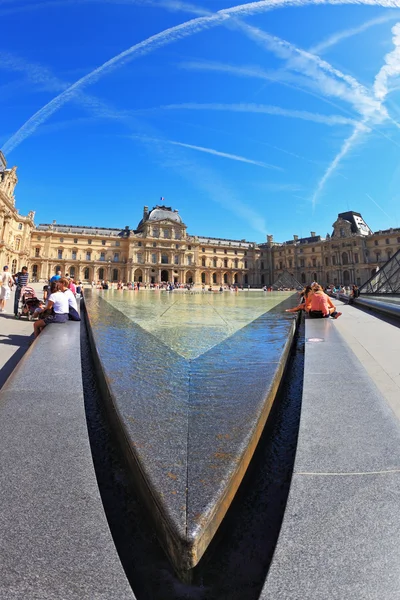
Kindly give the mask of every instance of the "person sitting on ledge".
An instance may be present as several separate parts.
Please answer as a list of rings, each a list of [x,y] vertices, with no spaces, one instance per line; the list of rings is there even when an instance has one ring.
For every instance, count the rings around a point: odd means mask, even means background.
[[[307,285],[301,293],[301,295],[300,304],[297,306],[286,310],[285,312],[295,312],[299,311],[304,310],[308,311],[310,309],[310,305],[312,292],[312,287],[311,285]]]
[[[311,303],[309,313],[310,318],[329,318],[329,316],[335,319],[341,316],[342,313],[336,311],[336,308],[333,304],[331,300],[324,292],[322,288],[319,284],[315,284],[312,286],[313,292],[311,298]]]
[[[75,296],[69,288],[69,280],[62,277],[59,282],[60,289],[67,298],[68,300],[69,320],[80,321],[81,319],[77,309],[77,302]]]
[[[39,316],[46,311],[51,310],[53,314],[49,314],[43,318],[41,318],[34,323],[34,338],[36,339],[44,328],[49,324],[54,323],[64,323],[68,321],[69,317],[69,309],[68,298],[61,290],[61,285],[56,281],[51,284],[50,295],[45,306],[35,313],[35,316]]]

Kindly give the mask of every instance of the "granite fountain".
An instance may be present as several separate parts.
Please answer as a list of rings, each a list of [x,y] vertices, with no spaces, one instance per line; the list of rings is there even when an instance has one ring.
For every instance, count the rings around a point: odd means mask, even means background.
[[[291,347],[296,320],[283,309],[293,304],[293,293],[278,292],[198,293],[147,291],[109,291],[99,293],[89,291],[85,298],[86,317],[91,345],[108,412],[130,467],[134,481],[150,513],[159,539],[176,570],[184,580],[190,578],[190,571],[197,565],[227,512],[249,464],[273,404]]]

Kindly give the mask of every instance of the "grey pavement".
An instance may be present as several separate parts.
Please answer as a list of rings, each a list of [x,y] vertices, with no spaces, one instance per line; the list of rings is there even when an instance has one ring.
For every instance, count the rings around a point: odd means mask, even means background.
[[[261,597],[276,600],[400,600],[400,522],[398,518],[400,507],[400,424],[397,417],[400,394],[396,389],[399,365],[400,329],[351,306],[339,306],[344,315],[337,320],[307,320],[304,384],[299,436],[291,488],[279,539]]]
[[[0,314],[0,390],[9,376],[27,350],[33,333],[33,324],[25,317],[18,320],[14,318],[13,310],[14,302],[14,292],[12,292],[11,297],[6,304],[6,312]],[[40,291],[43,287],[43,284],[34,284],[38,297],[43,298]]]
[[[103,508],[95,475],[88,436],[81,375],[80,324],[71,322],[62,325],[52,325],[47,327],[26,353],[0,392],[0,600],[81,600],[86,598],[96,600],[123,600],[134,597],[115,548]],[[24,336],[27,326],[32,329],[32,324],[12,320],[10,324],[10,334]]]
[[[335,323],[338,330],[346,342],[363,365],[374,382],[396,415],[400,420],[400,328],[379,319],[371,313],[367,313],[352,306],[339,304],[343,315]]]

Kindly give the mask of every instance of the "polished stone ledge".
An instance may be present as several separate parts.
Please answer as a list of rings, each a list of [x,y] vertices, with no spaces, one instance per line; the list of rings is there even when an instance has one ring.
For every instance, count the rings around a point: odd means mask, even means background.
[[[396,317],[398,320],[400,317],[400,304],[393,304],[385,301],[385,297],[383,295],[381,300],[373,300],[366,297],[360,297],[354,300],[354,304],[363,308],[367,308],[373,311]]]
[[[363,366],[338,332],[335,320],[307,320],[304,383],[299,438],[291,487],[282,527],[271,566],[261,596],[265,600],[392,600],[400,598],[400,522],[398,518],[400,504],[400,424]]]
[[[80,323],[69,322],[64,325],[51,325],[46,328],[25,355],[0,392],[0,598],[7,600],[59,600],[64,597],[73,600],[126,600],[134,597],[116,551],[104,512],[96,481],[89,442],[85,415],[81,371],[80,344]]]

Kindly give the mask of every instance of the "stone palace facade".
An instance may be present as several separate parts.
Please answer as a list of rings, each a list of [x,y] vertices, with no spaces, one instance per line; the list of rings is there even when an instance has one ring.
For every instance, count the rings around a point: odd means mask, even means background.
[[[178,212],[164,205],[158,205],[151,209],[144,207],[142,218],[135,229],[119,229],[58,224],[54,221],[50,224],[34,225],[34,212],[21,216],[15,206],[14,190],[17,183],[16,168],[8,169],[4,157],[0,152],[0,268],[7,264],[14,273],[26,264],[33,280],[47,280],[58,268],[79,280],[88,282],[102,280],[156,284],[163,281],[212,285],[235,284],[254,287],[270,286],[284,275],[293,277],[302,284],[315,280],[323,284],[362,284],[400,248],[400,228],[373,233],[359,213],[352,211],[339,214],[333,226],[333,233],[323,238],[311,231],[311,237],[301,238],[295,235],[292,240],[281,243],[275,242],[272,235],[268,235],[265,243],[191,235]]]

